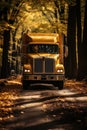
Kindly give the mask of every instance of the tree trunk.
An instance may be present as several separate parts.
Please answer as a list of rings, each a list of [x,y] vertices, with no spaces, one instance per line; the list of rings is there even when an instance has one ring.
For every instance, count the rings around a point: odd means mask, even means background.
[[[9,75],[9,68],[8,55],[9,44],[10,38],[10,30],[4,30],[4,40],[3,49],[2,62],[1,74],[1,78],[7,78]]]
[[[69,10],[68,23],[67,38],[68,52],[68,56],[66,60],[66,66],[67,64],[66,73],[66,77],[70,79],[76,78],[77,67],[76,60],[76,6],[69,6]]]
[[[78,56],[77,54],[78,58],[78,66],[77,77],[77,81],[79,79],[80,69],[79,67],[81,66],[79,66],[81,61],[80,62],[81,56],[80,55],[80,51],[82,39],[82,34],[81,21],[81,10],[80,12],[81,7],[80,4],[81,6],[80,0],[76,0],[76,5],[77,3],[76,8],[77,12],[76,10],[77,14],[77,44]]]
[[[83,41],[81,45],[80,49],[79,58],[80,56],[79,61],[79,68],[78,75],[78,79],[81,80],[86,78],[87,80],[87,0],[86,1],[85,7],[85,11],[84,24],[83,37]]]

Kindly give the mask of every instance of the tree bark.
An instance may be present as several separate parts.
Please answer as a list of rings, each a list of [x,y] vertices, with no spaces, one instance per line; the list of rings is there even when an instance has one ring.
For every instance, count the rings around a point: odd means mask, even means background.
[[[76,0],[76,5],[77,19],[77,51],[78,55],[77,53],[78,58],[77,56],[78,60],[78,65],[77,78],[76,77],[77,81],[79,79],[80,69],[80,64],[81,60],[80,62],[81,59],[80,52],[82,40],[82,32],[81,19],[81,10],[80,12],[81,7],[80,4],[81,6],[80,0]]]
[[[83,41],[80,48],[79,57],[80,57],[79,60],[79,67],[78,76],[78,80],[81,80],[86,78],[87,80],[87,0],[86,1],[85,7],[85,11],[84,24],[83,37]]]
[[[10,30],[4,30],[4,40],[3,49],[2,62],[1,74],[1,78],[7,78],[9,75],[9,68],[8,55],[9,44],[10,38]]]
[[[77,67],[76,58],[76,6],[69,6],[69,10],[68,23],[67,38],[68,52],[68,56],[66,60],[66,66],[67,64],[66,73],[66,77],[70,79],[76,78]]]

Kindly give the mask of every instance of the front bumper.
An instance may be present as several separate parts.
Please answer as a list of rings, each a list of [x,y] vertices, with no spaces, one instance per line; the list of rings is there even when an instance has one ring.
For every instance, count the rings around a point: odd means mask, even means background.
[[[37,74],[33,75],[29,74],[31,75],[23,75],[23,79],[22,80],[35,81],[59,81],[64,80],[64,75],[63,74],[57,75],[58,74],[50,75],[52,74],[48,75],[49,74],[43,75],[45,74],[41,75],[38,74],[36,75]]]

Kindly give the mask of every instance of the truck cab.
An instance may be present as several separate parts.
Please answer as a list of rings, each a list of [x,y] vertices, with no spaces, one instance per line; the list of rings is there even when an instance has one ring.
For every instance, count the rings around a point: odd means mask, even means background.
[[[30,84],[37,83],[45,83],[52,84],[59,88],[59,89],[63,89],[64,84],[65,72],[63,61],[63,36],[59,34],[51,33],[53,34],[37,33],[33,33],[29,34],[24,34],[23,37],[22,52],[22,56],[23,74],[22,79],[23,87],[24,89],[28,89],[30,85]]]

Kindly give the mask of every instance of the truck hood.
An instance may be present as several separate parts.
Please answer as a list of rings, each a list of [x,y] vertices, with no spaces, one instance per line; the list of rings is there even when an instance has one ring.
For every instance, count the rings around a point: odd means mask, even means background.
[[[34,59],[34,58],[38,58],[42,57],[51,58],[58,59],[59,58],[59,54],[43,54],[45,53],[41,54],[40,53],[36,54],[28,54],[28,57]]]

